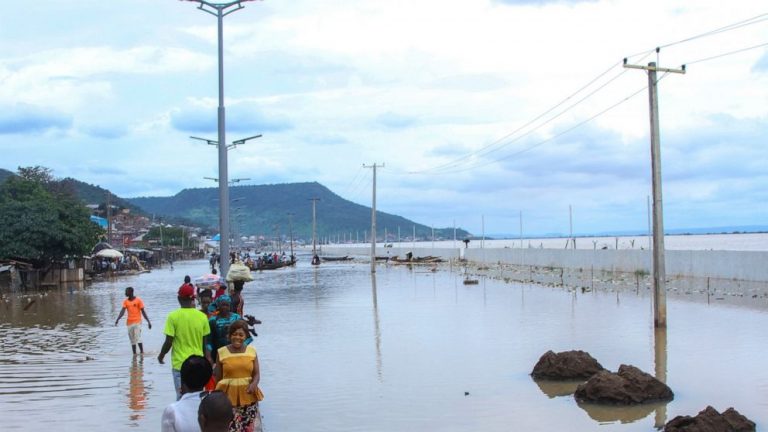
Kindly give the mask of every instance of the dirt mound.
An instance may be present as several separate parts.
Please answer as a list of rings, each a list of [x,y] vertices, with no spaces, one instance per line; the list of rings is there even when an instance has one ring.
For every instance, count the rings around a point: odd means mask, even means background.
[[[755,423],[751,421],[731,407],[721,414],[711,406],[708,406],[695,417],[685,416],[678,416],[671,420],[665,425],[664,432],[753,432],[757,429]]]
[[[601,364],[588,353],[580,350],[575,350],[556,353],[550,350],[543,354],[533,369],[531,374],[535,379],[564,380],[585,379],[590,377],[600,371],[604,370]]]
[[[578,386],[575,393],[576,401],[601,404],[620,405],[630,405],[661,401],[671,401],[674,397],[673,392],[667,385],[650,375],[631,365],[621,365],[617,373],[603,370],[594,375],[585,383]]]

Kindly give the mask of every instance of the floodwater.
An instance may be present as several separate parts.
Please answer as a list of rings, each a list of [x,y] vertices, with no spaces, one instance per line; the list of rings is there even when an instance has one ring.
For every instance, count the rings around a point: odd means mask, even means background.
[[[768,369],[763,358],[768,342],[768,311],[759,309],[668,299],[668,331],[654,332],[650,298],[643,292],[593,292],[513,283],[481,278],[478,285],[463,285],[461,271],[380,265],[372,278],[369,264],[340,263],[311,268],[304,257],[297,268],[258,273],[244,290],[246,312],[262,320],[255,343],[262,367],[263,419],[265,431],[522,431],[650,431],[677,415],[694,415],[710,404],[721,412],[732,406],[757,423],[758,430],[768,427]],[[177,306],[175,292],[185,274],[196,276],[207,273],[207,262],[194,260],[142,275],[95,283],[87,287],[66,287],[41,294],[11,296],[0,303],[0,408],[3,430],[158,430],[163,408],[174,400],[169,362],[161,366],[157,361],[165,316]],[[581,406],[572,398],[573,384],[534,382],[529,374],[540,355],[549,350],[583,349],[612,371],[625,362],[664,379],[676,394],[673,402],[632,408]],[[114,327],[125,287],[131,285],[143,300],[154,328],[143,328],[145,357],[132,357],[124,321]]]

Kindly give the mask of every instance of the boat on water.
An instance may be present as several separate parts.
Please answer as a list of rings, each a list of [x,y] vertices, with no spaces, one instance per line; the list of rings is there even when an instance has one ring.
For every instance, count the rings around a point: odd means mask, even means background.
[[[397,264],[431,264],[445,262],[442,258],[433,256],[415,257],[409,252],[404,259],[397,256],[393,256],[390,261]]]
[[[325,262],[349,261],[353,260],[353,258],[348,256],[337,257],[329,256],[324,256],[319,258]]]
[[[273,270],[285,267],[293,266],[297,263],[297,259],[293,259],[288,261],[274,262],[266,262],[254,263],[249,266],[252,271],[269,270]]]

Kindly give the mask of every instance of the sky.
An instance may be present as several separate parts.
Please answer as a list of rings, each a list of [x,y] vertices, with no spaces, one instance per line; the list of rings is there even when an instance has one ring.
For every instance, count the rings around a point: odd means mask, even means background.
[[[768,225],[768,7],[764,1],[678,0],[420,0],[414,1],[354,0],[249,1],[224,18],[224,82],[227,142],[259,134],[264,135],[228,151],[229,179],[245,179],[237,185],[318,181],[345,199],[371,206],[373,169],[362,167],[377,164],[377,209],[436,227],[460,226],[474,233],[518,233],[522,224],[524,234],[587,233],[647,229],[651,176],[648,76],[646,70],[623,68],[622,62],[680,70],[686,64],[686,74],[657,72],[665,228]],[[121,197],[170,196],[184,189],[217,186],[203,177],[218,177],[218,150],[189,136],[217,139],[218,70],[216,17],[197,9],[199,2],[170,0],[39,0],[4,4],[0,24],[0,169],[39,165],[51,168],[55,177],[71,177],[109,189]]]

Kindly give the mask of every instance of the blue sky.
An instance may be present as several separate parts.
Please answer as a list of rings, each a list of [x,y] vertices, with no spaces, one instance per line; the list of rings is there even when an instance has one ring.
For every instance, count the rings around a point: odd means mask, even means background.
[[[378,173],[377,208],[437,227],[457,225],[479,234],[484,216],[486,232],[517,232],[522,211],[525,233],[569,232],[569,205],[573,208],[574,231],[583,233],[646,228],[650,180],[647,77],[644,71],[622,68],[624,56],[634,65],[656,61],[663,67],[687,66],[687,75],[667,74],[659,83],[665,222],[667,228],[768,224],[768,45],[768,8],[760,1],[669,0],[555,1],[474,0],[470,1],[293,0],[289,1],[244,2],[245,8],[225,17],[225,85],[228,141],[263,133],[263,137],[229,152],[230,178],[250,178],[249,184],[318,181],[345,198],[370,206],[371,171],[362,164],[385,163]],[[172,195],[184,188],[216,186],[202,177],[218,177],[216,149],[188,137],[192,135],[216,139],[217,63],[215,18],[196,9],[195,2],[167,0],[43,0],[7,4],[0,20],[0,169],[43,164],[59,177],[71,176],[106,188],[122,196]]]

